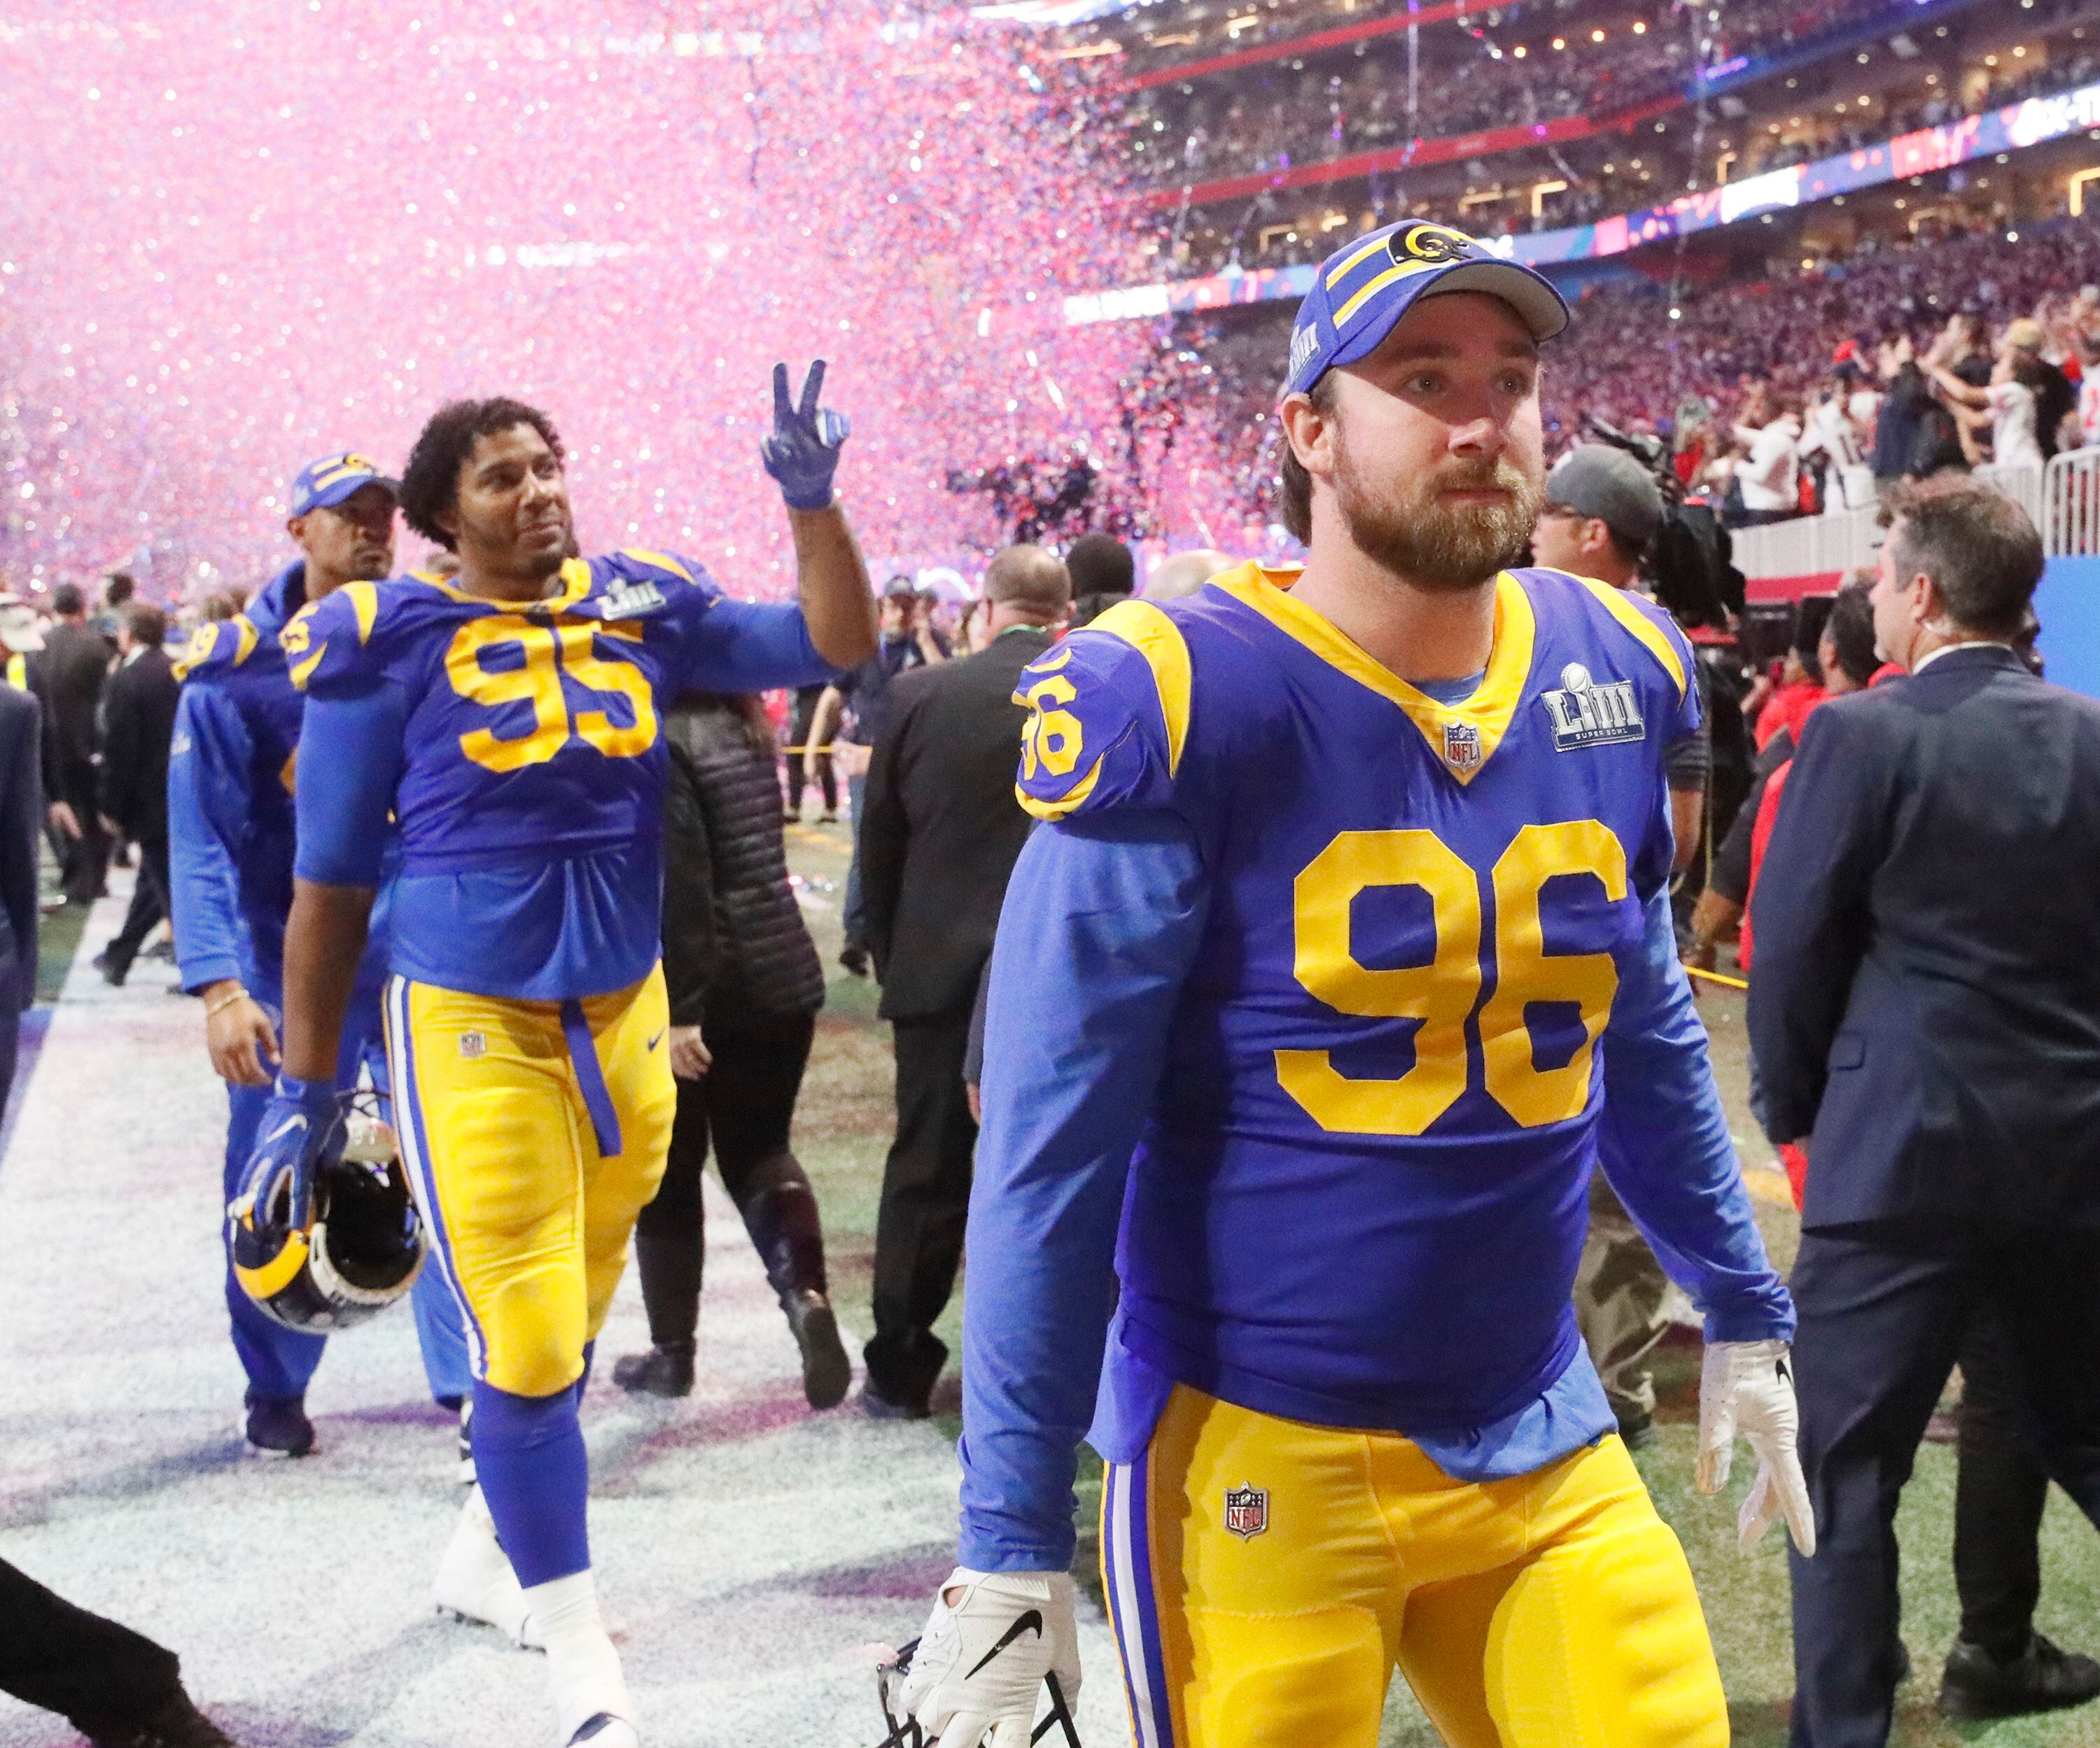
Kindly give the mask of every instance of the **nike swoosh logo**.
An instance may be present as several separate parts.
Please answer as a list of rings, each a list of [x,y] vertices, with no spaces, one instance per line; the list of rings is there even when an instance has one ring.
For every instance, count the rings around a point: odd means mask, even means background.
[[[647,1041],[646,1050],[652,1051],[660,1044],[666,1035],[665,1030],[661,1030],[653,1036]]]
[[[1043,1617],[1039,1610],[1030,1609],[1020,1615],[1012,1623],[1001,1638],[967,1674],[964,1680],[973,1677],[1026,1631],[1034,1631],[1040,1638],[1043,1630]]]
[[[265,1144],[272,1143],[307,1128],[307,1119],[302,1115],[289,1119],[265,1139]]]

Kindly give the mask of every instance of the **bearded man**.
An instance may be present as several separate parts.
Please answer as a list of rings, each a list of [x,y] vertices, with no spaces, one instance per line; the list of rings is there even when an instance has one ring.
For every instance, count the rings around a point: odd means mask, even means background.
[[[940,1745],[1024,1742],[1047,1675],[1068,1699],[1079,1679],[1070,1605],[1074,1449],[1083,1436],[1108,1462],[1101,1541],[1105,1587],[1140,1748],[1374,1747],[1392,1671],[1401,1669],[1447,1741],[1465,1747],[1725,1743],[1727,1712],[1688,1565],[1630,1460],[1569,1307],[1596,1163],[1708,1321],[1698,1479],[1717,1490],[1740,1428],[1761,1463],[1742,1520],[1746,1543],[1780,1514],[1811,1550],[1785,1355],[1794,1315],[1755,1227],[1671,930],[1665,744],[1698,720],[1691,650],[1665,615],[1635,596],[1555,571],[1515,571],[1542,500],[1539,349],[1568,320],[1551,284],[1445,227],[1409,222],[1359,239],[1326,263],[1297,318],[1283,419],[1286,506],[1310,556],[1301,575],[1244,566],[1179,602],[1119,605],[1024,669],[1023,803],[1040,819],[1010,884],[992,969],[966,1298],[961,1555],[898,1694]]]

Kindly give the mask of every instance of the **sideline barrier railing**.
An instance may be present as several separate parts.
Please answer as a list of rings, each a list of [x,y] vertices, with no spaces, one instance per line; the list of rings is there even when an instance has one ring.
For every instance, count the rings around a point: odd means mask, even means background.
[[[2038,519],[2045,540],[2046,554],[2053,557],[2088,556],[2100,554],[2100,449],[2085,449],[2056,457],[2047,467]]]
[[[1872,564],[1882,536],[1877,510],[1871,508],[1810,517],[1733,532],[1733,561],[1749,580],[1812,576]],[[2049,556],[2100,553],[2100,449],[2079,451],[2056,457],[2046,469],[1979,467],[1971,475],[2020,503],[2042,531]]]

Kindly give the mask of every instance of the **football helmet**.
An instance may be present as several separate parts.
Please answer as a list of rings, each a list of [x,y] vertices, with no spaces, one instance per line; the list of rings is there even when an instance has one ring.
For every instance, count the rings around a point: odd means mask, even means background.
[[[887,1733],[876,1748],[934,1748],[917,1720],[904,1710],[898,1694],[910,1669],[919,1641],[915,1639],[878,1666],[876,1672],[879,1702]],[[1065,1748],[1083,1748],[1062,1687],[1055,1673],[1045,1676],[1051,1703],[1049,1711],[1032,1727],[1030,1742],[1040,1744],[1053,1728],[1061,1729]]]
[[[428,1242],[390,1132],[382,1123],[351,1120],[332,1088],[281,1077],[259,1128],[260,1138],[241,1191],[228,1208],[228,1241],[234,1274],[249,1298],[272,1320],[288,1328],[315,1335],[339,1331],[366,1322],[409,1291],[421,1267]]]

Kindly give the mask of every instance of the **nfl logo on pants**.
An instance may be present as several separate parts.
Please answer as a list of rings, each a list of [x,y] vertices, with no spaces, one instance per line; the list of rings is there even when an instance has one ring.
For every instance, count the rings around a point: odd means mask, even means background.
[[[1243,1539],[1248,1539],[1264,1532],[1268,1526],[1268,1497],[1267,1490],[1244,1484],[1238,1488],[1229,1488],[1225,1491],[1224,1524],[1229,1532]]]

